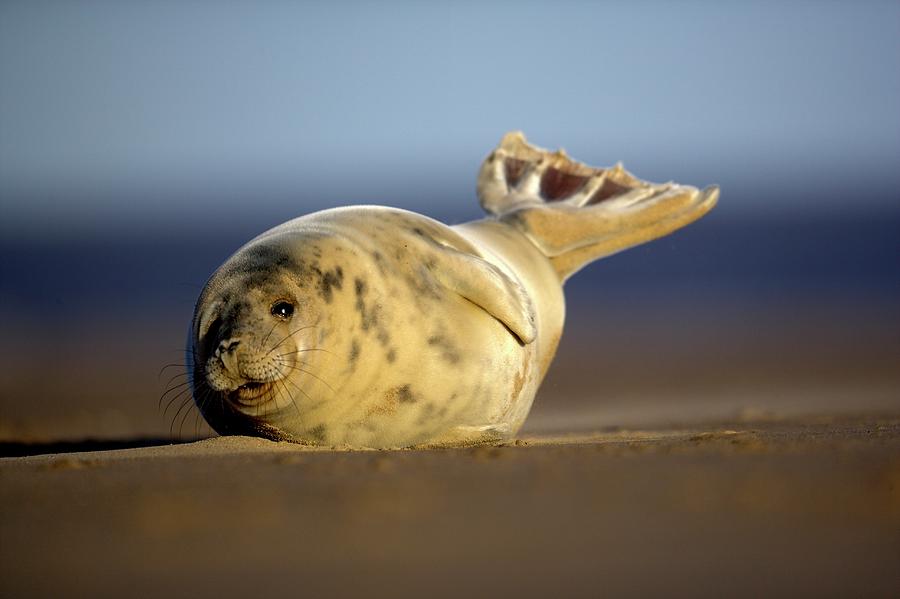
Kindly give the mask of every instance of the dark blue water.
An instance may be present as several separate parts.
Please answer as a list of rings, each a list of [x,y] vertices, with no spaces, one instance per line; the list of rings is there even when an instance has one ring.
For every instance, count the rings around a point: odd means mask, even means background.
[[[691,302],[693,298],[725,297],[742,302],[768,302],[852,299],[900,300],[900,211],[880,214],[813,218],[797,215],[742,217],[714,210],[708,217],[673,235],[598,262],[574,276],[567,285],[568,301],[633,301],[637,298],[666,296]],[[178,233],[139,234],[133,237],[105,237],[57,242],[50,240],[0,241],[0,302],[5,314],[26,312],[53,320],[55,315],[140,315],[147,312],[182,310],[189,317],[192,303],[211,272],[240,245],[275,222],[249,218],[215,230],[181,227]]]

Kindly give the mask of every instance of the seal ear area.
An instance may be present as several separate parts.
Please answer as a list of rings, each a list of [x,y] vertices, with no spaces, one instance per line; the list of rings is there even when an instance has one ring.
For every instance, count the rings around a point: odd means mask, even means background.
[[[444,250],[439,254],[442,263],[434,273],[442,285],[479,307],[498,320],[524,345],[532,343],[536,336],[535,311],[531,301],[522,285],[482,258],[461,252],[445,246]]]
[[[217,301],[208,305],[204,306],[202,310],[198,310],[193,327],[193,337],[202,345],[208,344],[209,340],[216,337],[222,324],[222,318],[220,314],[221,307],[221,302]]]

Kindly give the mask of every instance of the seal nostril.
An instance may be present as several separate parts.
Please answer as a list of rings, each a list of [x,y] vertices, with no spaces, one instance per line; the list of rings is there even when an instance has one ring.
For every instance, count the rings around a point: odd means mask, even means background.
[[[230,339],[220,342],[219,349],[220,353],[229,353],[233,351],[240,343],[240,339]]]

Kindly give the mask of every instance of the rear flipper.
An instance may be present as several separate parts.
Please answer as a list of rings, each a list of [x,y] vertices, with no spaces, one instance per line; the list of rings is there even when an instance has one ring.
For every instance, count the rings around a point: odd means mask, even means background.
[[[554,153],[528,144],[521,132],[512,132],[505,136],[498,147],[483,163],[478,179],[478,195],[483,208],[521,231],[550,259],[563,281],[592,261],[668,234],[700,218],[714,206],[719,194],[718,187],[712,186],[701,191],[694,187],[672,183],[652,184],[636,178],[619,165],[608,169],[594,168],[570,159],[562,149]]]

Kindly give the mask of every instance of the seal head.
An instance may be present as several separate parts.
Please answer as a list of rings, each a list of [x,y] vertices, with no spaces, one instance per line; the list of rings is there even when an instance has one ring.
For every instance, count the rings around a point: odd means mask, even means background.
[[[192,380],[196,402],[207,421],[221,434],[256,434],[275,439],[291,438],[266,422],[281,410],[298,409],[289,390],[292,373],[302,369],[303,356],[309,348],[299,346],[303,330],[312,329],[321,316],[317,311],[318,301],[310,297],[311,290],[300,284],[297,274],[304,269],[301,261],[289,252],[282,240],[276,236],[246,248],[223,265],[209,281],[197,305],[193,323]],[[340,268],[320,276],[320,288],[329,294],[331,288],[342,286],[343,273]]]

